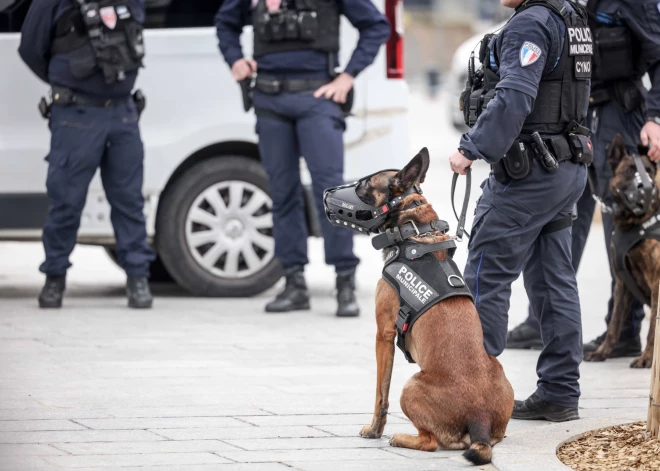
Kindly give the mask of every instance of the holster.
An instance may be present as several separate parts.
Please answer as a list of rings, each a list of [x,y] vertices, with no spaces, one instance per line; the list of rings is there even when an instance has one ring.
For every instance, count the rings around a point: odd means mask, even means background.
[[[50,111],[51,111],[52,103],[48,103],[45,97],[42,97],[39,103],[38,108],[40,112],[40,113],[44,119],[49,119],[51,114]]]
[[[138,89],[133,93],[132,97],[135,104],[138,116],[138,120],[139,120],[143,111],[145,110],[146,106],[146,98],[140,89]]]
[[[243,106],[245,112],[247,112],[251,109],[253,105],[252,84],[252,78],[248,77],[238,82],[241,90]]]
[[[531,157],[528,149],[523,142],[517,139],[506,153],[504,158],[499,162],[502,162],[505,171],[508,177],[515,180],[523,179],[528,176],[531,170]]]

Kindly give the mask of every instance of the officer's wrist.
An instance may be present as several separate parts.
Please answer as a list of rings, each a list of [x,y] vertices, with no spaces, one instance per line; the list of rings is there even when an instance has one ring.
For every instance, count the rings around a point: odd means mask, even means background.
[[[475,156],[469,151],[468,150],[461,147],[459,147],[458,150],[463,156],[469,160],[473,161],[477,160],[477,157]]]
[[[657,114],[648,115],[647,118],[647,122],[653,122],[659,125],[660,125],[660,112],[659,114],[655,115]]]

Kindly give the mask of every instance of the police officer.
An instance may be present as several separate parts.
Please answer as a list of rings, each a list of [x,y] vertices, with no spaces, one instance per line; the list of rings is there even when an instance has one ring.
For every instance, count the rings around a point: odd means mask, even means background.
[[[43,114],[50,117],[51,141],[46,182],[49,205],[43,236],[46,259],[39,269],[46,274],[46,283],[39,297],[41,308],[61,308],[70,254],[74,247],[90,181],[99,167],[106,196],[111,206],[111,218],[117,241],[117,256],[128,277],[126,289],[130,308],[151,308],[152,298],[147,280],[150,262],[156,257],[147,243],[142,193],[143,175],[143,149],[138,126],[138,110],[131,94],[144,53],[141,24],[144,18],[144,2],[135,0],[102,0],[93,3],[82,0],[41,0],[32,3],[23,26],[19,54],[33,72],[52,87],[52,106],[41,105]]]
[[[354,78],[371,63],[390,33],[389,22],[369,0],[225,0],[216,17],[217,32],[221,51],[237,82],[245,80],[258,70],[254,92],[254,102],[261,159],[268,176],[273,199],[273,218],[276,256],[286,272],[286,287],[266,308],[266,312],[282,312],[309,308],[310,304],[303,271],[307,262],[307,233],[302,189],[299,170],[299,156],[304,156],[312,178],[313,192],[319,214],[324,214],[322,197],[324,189],[342,184],[344,152],[342,134],[345,129],[343,106],[351,97]],[[325,218],[321,218],[326,263],[334,265],[337,273],[338,316],[358,316],[359,309],[354,296],[356,267],[360,260],[353,254],[352,233],[331,225]],[[336,76],[340,38],[339,26],[341,13],[359,30],[359,42],[343,72]],[[254,39],[254,59],[244,59],[239,39],[242,29],[249,23],[253,23]]]
[[[593,184],[598,197],[610,206],[612,199],[609,189],[609,181],[612,177],[612,171],[606,157],[609,144],[617,133],[621,133],[627,146],[634,152],[639,141],[650,147],[649,157],[656,162],[660,160],[660,3],[656,0],[602,0],[592,1],[581,0],[589,12],[589,22],[595,41],[595,58],[599,59],[594,65],[590,103],[587,124],[591,129],[594,140]],[[572,263],[576,272],[580,263],[590,228],[595,207],[591,187],[587,186],[578,203],[577,213],[578,217],[573,229],[572,252]],[[618,342],[610,357],[637,356],[641,354],[640,332],[645,313],[641,304],[636,299]],[[507,342],[508,348],[541,348],[542,344],[538,323],[529,309],[530,314],[525,322],[509,332]],[[604,211],[602,218],[608,255],[614,223],[611,215]],[[584,353],[597,350],[605,337],[604,333],[596,339],[584,345]],[[641,78],[648,71],[652,85],[650,92],[646,93]],[[612,314],[613,301],[610,297],[606,321],[608,324]]]
[[[586,184],[586,163],[589,159],[588,129],[579,126],[587,111],[590,84],[591,44],[586,12],[576,4],[561,0],[501,0],[502,5],[516,9],[514,15],[498,35],[484,38],[481,54],[483,65],[480,76],[464,94],[464,111],[472,130],[462,136],[459,151],[450,157],[451,169],[463,175],[475,159],[484,159],[494,170],[482,185],[483,193],[477,206],[464,276],[471,291],[483,326],[485,348],[490,355],[498,356],[505,349],[511,284],[523,271],[527,293],[540,324],[545,347],[540,356],[537,367],[537,391],[524,401],[516,401],[512,417],[520,419],[574,420],[578,418],[579,368],[582,358],[580,303],[570,256],[572,211]]]

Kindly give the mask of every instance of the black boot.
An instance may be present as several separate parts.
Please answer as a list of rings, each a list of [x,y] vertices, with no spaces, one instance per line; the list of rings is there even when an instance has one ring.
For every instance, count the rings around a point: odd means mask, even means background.
[[[285,271],[286,283],[284,290],[272,301],[265,306],[265,312],[287,312],[297,310],[306,310],[310,309],[309,296],[304,276],[304,267],[295,267]]]
[[[345,272],[338,272],[336,282],[338,307],[337,314],[338,317],[354,317],[359,316],[360,311],[355,296],[355,268]]]
[[[506,348],[513,349],[522,349],[543,350],[543,344],[539,330],[536,329],[526,323],[522,323],[507,334],[507,341]]]
[[[515,400],[512,418],[524,420],[546,420],[554,422],[561,422],[579,419],[578,408],[565,407],[549,403],[542,399],[535,393],[524,401]]]
[[[143,276],[128,276],[127,280],[126,291],[128,299],[128,303],[129,307],[143,309],[152,307],[153,298],[150,289],[147,277]]]
[[[66,285],[65,276],[57,276],[55,277],[47,276],[45,284],[38,299],[40,308],[61,308],[62,304],[63,295]]]
[[[641,355],[641,341],[639,335],[634,338],[630,338],[624,339],[620,338],[610,354],[608,358],[637,357]],[[585,353],[593,352],[597,350],[603,342],[606,336],[607,331],[600,336],[588,343],[583,345],[583,352]]]

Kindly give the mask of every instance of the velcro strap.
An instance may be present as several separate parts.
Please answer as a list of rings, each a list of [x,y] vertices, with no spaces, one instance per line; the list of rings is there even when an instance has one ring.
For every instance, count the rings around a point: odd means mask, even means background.
[[[572,226],[573,222],[573,214],[568,215],[556,220],[550,222],[543,227],[540,234],[543,235],[559,231]]]
[[[456,249],[456,242],[452,239],[432,244],[417,244],[413,246],[406,247],[405,253],[405,257],[409,260],[414,260],[421,257],[426,254],[441,250],[447,250]]]

